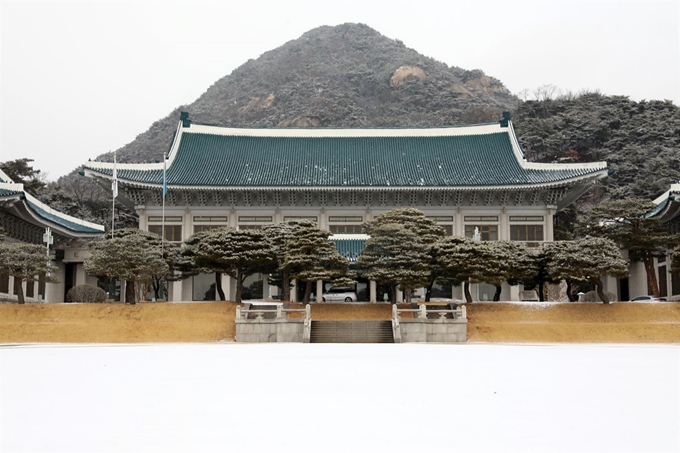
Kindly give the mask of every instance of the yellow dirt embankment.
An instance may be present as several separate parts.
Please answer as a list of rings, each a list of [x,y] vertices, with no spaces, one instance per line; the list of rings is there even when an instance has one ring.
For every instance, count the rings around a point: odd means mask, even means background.
[[[574,342],[661,343],[680,342],[680,304],[674,303],[643,304],[626,302],[605,305],[592,303],[544,304],[473,303],[467,307],[468,319],[468,341],[473,342]]]
[[[0,304],[0,343],[42,342],[93,343],[144,342],[213,342],[222,340],[233,341],[235,333],[235,302],[212,302],[208,303],[144,303],[135,305],[115,304],[30,304],[24,305]],[[680,303],[654,304],[617,303],[609,305],[576,303],[570,304],[541,304],[475,303],[467,306],[469,342],[620,342],[624,343],[649,342],[680,342]],[[391,318],[391,306],[387,304],[312,304],[312,319],[362,320],[387,320]],[[303,308],[302,304],[290,304],[292,308]]]

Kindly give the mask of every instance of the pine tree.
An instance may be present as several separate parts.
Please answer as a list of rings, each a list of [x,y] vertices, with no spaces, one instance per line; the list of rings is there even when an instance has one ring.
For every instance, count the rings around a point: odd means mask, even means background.
[[[106,277],[127,281],[129,288],[126,292],[126,302],[134,304],[144,296],[146,288],[154,282],[167,276],[169,271],[169,266],[161,255],[160,248],[154,245],[142,234],[131,234],[121,233],[122,236],[94,243],[91,247],[91,258],[84,263],[86,272],[99,277]]]
[[[290,285],[291,281],[289,269],[285,267],[286,249],[286,244],[292,233],[293,227],[289,222],[266,225],[261,229],[272,246],[274,255],[276,260],[276,271],[271,274],[268,280],[270,285],[274,285],[281,289],[281,300],[290,300]]]
[[[337,250],[332,242],[328,240],[331,233],[321,229],[314,223],[304,221],[299,222],[291,222],[292,230],[285,246],[285,253],[284,268],[288,270],[292,278],[306,283],[303,302],[308,302],[311,296],[312,282],[319,280],[331,281],[336,284],[348,284],[353,281],[349,271],[349,263]],[[320,300],[321,295],[317,295],[317,300]]]
[[[45,281],[54,282],[58,280],[51,275],[55,270],[52,264],[47,260],[45,247],[35,244],[0,241],[0,274],[6,274],[14,277],[14,284],[17,289],[18,301],[19,304],[24,304],[25,300],[22,283],[25,281],[32,283],[41,275],[45,275]]]
[[[416,286],[404,286],[406,300],[409,301],[413,289],[421,285],[426,287],[425,300],[429,301],[434,283],[442,277],[439,272],[434,244],[446,234],[444,229],[433,220],[426,217],[422,211],[412,208],[401,208],[391,210],[363,224],[363,231],[372,237],[381,234],[379,228],[386,225],[397,224],[414,234],[413,241],[410,245],[416,249],[418,253],[422,252],[426,254],[424,266],[429,274],[426,280],[421,282]]]
[[[553,278],[595,284],[598,295],[606,305],[609,301],[603,290],[603,283],[601,277],[608,274],[622,277],[628,275],[628,263],[622,258],[619,248],[615,242],[606,238],[591,237],[572,241],[559,241],[550,243],[545,246],[544,252],[548,262],[548,272]]]
[[[659,297],[659,287],[654,265],[654,258],[664,256],[672,238],[659,220],[648,216],[649,212],[656,208],[655,204],[648,200],[637,198],[626,198],[626,199],[610,201],[599,205],[594,208],[581,227],[582,231],[593,236],[603,237],[613,240],[629,252],[630,261],[642,261],[646,270],[648,283],[654,296]]]
[[[261,230],[239,230],[228,227],[200,232],[191,236],[185,243],[186,256],[191,256],[196,266],[214,272],[226,273],[235,279],[237,284],[235,300],[238,304],[242,301],[243,285],[244,280],[249,276],[259,272],[267,274],[276,269],[276,260],[273,247]]]
[[[428,284],[432,274],[429,262],[430,257],[429,246],[421,242],[416,233],[402,224],[394,223],[371,225],[370,230],[371,238],[367,240],[366,245],[358,259],[358,265],[365,270],[365,278],[391,286],[391,301],[396,303],[396,291],[398,287],[405,291],[405,302],[410,302],[412,289]]]

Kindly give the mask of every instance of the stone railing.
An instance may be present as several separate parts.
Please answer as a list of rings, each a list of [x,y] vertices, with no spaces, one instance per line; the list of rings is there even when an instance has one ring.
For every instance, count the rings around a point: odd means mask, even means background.
[[[392,306],[392,324],[395,343],[400,342],[427,342],[446,343],[463,342],[467,341],[467,320],[466,307],[462,305],[456,308],[437,308],[431,305],[428,310],[427,304],[422,304],[416,309],[399,309],[396,304]],[[401,314],[411,313],[414,318],[402,318]],[[428,314],[436,316],[428,318]]]
[[[256,343],[261,342],[309,342],[311,327],[311,308],[308,303],[304,309],[294,309],[284,308],[282,303],[267,305],[251,305],[247,307],[236,306],[236,341]],[[287,316],[292,313],[299,313],[303,316],[291,318]]]

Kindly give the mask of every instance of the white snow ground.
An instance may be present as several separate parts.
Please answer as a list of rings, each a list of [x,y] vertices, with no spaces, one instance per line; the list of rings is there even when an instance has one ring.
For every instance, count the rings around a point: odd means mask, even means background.
[[[628,452],[680,452],[680,347],[673,345],[448,345],[184,344],[180,345],[33,345],[0,347],[0,452],[15,452],[351,452]]]

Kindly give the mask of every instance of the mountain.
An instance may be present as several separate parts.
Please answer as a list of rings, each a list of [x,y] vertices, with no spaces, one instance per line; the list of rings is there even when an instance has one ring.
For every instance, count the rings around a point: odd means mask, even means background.
[[[132,142],[117,150],[119,162],[157,162],[167,150],[176,127],[180,110],[188,111],[194,122],[241,127],[418,127],[465,124],[498,119],[501,112],[517,104],[517,99],[496,79],[486,75],[480,70],[466,70],[439,62],[405,46],[401,41],[388,38],[362,23],[317,27],[298,38],[247,62],[215,83],[198,99],[190,105],[182,106],[154,124]],[[100,156],[98,160],[112,160],[111,153]]]

